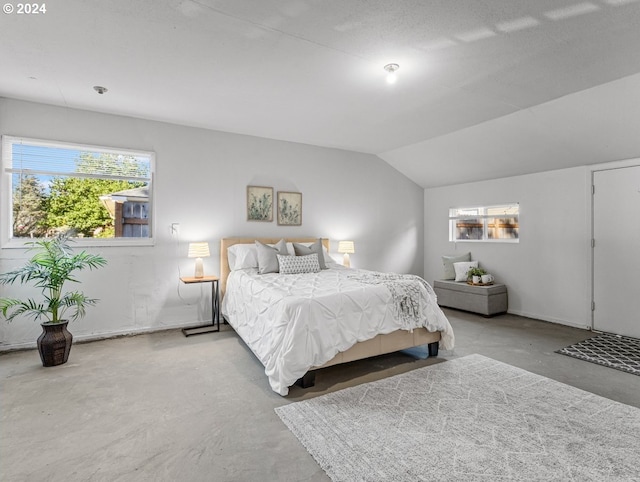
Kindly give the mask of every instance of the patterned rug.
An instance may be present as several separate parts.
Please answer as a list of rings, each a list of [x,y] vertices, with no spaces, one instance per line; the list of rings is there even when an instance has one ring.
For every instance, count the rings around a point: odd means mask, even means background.
[[[640,481],[640,409],[619,403],[479,355],[470,355],[378,381],[276,408],[276,412],[333,481],[436,481],[440,482],[491,481]]]
[[[561,349],[555,352],[565,355],[612,368],[634,374],[640,376],[640,340],[635,338],[627,337],[619,335],[607,334],[603,334]]]

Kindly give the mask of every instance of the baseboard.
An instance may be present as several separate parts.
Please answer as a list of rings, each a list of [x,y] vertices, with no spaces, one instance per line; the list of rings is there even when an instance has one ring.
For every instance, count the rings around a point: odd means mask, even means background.
[[[31,349],[35,349],[37,346],[35,338],[33,342],[28,342],[18,343],[7,345],[0,345],[0,352],[6,352],[24,350]]]
[[[549,322],[573,327],[587,330],[591,330],[591,325],[582,324],[556,318],[526,312],[522,311],[514,310],[509,309],[507,313],[527,318]]]
[[[176,324],[166,325],[159,327],[148,327],[142,328],[121,330],[94,334],[76,335],[70,330],[73,335],[73,343],[87,343],[95,341],[145,334],[191,327],[199,322],[190,321]],[[28,342],[16,343],[8,345],[0,345],[0,352],[6,352],[33,349],[37,347],[35,338],[32,342]]]

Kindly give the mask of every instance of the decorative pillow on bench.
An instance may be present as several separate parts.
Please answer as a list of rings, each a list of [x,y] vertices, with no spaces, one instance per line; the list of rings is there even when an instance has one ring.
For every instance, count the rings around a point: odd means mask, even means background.
[[[455,273],[455,282],[463,281],[467,281],[467,274],[470,268],[478,268],[478,261],[474,261],[472,262],[457,262],[453,264]]]
[[[464,254],[458,255],[454,255],[442,256],[442,259],[444,271],[443,279],[448,280],[453,280],[457,277],[454,268],[454,263],[461,262],[471,262],[471,253],[469,252]]]

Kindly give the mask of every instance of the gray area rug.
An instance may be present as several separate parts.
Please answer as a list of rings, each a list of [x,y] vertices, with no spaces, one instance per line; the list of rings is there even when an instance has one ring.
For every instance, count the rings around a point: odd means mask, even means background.
[[[276,408],[276,412],[333,481],[534,481],[640,481],[640,410],[581,390],[479,355],[470,355],[378,381]]]
[[[635,338],[611,334],[603,334],[566,347],[555,352],[593,363],[605,366],[640,376],[640,340]]]

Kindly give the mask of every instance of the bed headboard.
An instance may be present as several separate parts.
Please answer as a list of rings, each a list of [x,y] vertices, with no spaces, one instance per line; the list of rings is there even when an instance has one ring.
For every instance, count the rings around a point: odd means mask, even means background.
[[[226,284],[230,271],[227,250],[231,246],[237,244],[252,244],[257,240],[265,244],[276,244],[280,239],[284,239],[286,242],[301,243],[314,243],[319,238],[315,237],[284,238],[266,238],[234,237],[229,238],[224,238],[221,240],[220,257],[220,299],[223,298],[226,288]],[[322,238],[322,243],[328,252],[330,248],[330,241],[326,238]]]

